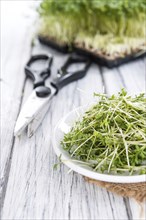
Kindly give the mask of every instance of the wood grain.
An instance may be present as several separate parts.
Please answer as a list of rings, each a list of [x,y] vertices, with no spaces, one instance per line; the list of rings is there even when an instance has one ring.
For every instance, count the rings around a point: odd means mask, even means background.
[[[23,16],[23,10],[29,6],[24,2],[18,3],[14,1],[9,3],[2,1],[1,4],[2,9],[1,32],[1,182],[0,186],[1,186],[0,192],[1,196],[1,203],[3,203],[3,199],[5,195],[5,193],[10,166],[10,160],[12,155],[14,139],[13,136],[13,130],[20,106],[23,94],[24,85],[25,79],[24,71],[23,71],[26,61],[30,55],[30,50],[31,38],[30,31],[28,31],[28,28],[31,24],[33,22]]]
[[[87,75],[84,79],[77,81],[62,89],[52,101],[50,108],[35,135],[29,140],[25,133],[19,138],[13,139],[13,131],[18,112],[32,90],[32,85],[30,80],[25,80],[23,69],[26,61],[30,55],[30,53],[35,54],[43,52],[48,53],[52,53],[55,57],[52,70],[52,76],[55,77],[57,69],[61,66],[67,57],[44,46],[40,45],[38,41],[35,41],[32,50],[30,46],[32,37],[28,37],[29,25],[33,25],[20,12],[15,21],[15,27],[11,27],[11,18],[8,23],[11,28],[11,39],[10,36],[10,30],[4,28],[8,25],[4,22],[3,32],[4,36],[2,40],[3,44],[2,65],[3,71],[2,82],[3,86],[2,95],[2,102],[3,106],[2,113],[2,131],[3,129],[2,138],[2,190],[3,200],[2,219],[5,220],[47,219],[53,220],[64,219],[79,219],[108,220],[144,219],[144,214],[141,215],[141,208],[135,201],[123,198],[108,192],[106,190],[85,182],[83,177],[73,172],[68,174],[68,168],[62,164],[57,170],[52,169],[54,165],[58,160],[54,153],[52,146],[52,137],[55,126],[58,121],[70,111],[76,107],[86,104],[93,101],[93,92],[105,92],[108,94],[117,93],[123,86],[131,93],[138,93],[145,90],[145,64],[143,60],[110,70],[106,68],[102,68],[95,64],[92,65]],[[14,9],[11,3],[11,13],[14,14]],[[20,26],[20,22],[25,23],[17,30]]]

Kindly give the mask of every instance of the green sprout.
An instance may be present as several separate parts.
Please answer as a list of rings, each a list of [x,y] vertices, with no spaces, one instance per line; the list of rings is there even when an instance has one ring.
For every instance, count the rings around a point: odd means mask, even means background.
[[[95,94],[99,99],[99,101],[87,111],[86,111],[81,120],[76,122],[69,133],[65,134],[61,144],[64,150],[68,152],[72,160],[77,160],[83,162],[95,171],[102,173],[111,174],[133,175],[146,174],[146,99],[143,94],[138,95],[134,97],[128,96],[127,92],[123,88],[118,95],[113,95],[110,97],[105,96],[107,95]]]
[[[57,42],[57,43],[62,44],[72,45],[84,48],[98,54],[103,54],[107,56],[121,57],[136,51],[141,51],[145,50],[146,42],[146,27],[145,20],[146,4],[145,0],[138,0],[134,1],[130,0],[43,0],[40,6],[38,11],[40,16],[40,25],[39,34]]]

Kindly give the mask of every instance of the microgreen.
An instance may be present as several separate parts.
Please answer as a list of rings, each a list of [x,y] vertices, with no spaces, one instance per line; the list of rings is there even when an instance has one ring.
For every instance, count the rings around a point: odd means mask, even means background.
[[[146,0],[43,0],[39,7],[40,21],[40,34],[44,36],[48,37],[60,43],[73,44],[79,46],[83,46],[87,49],[97,50],[107,55],[117,55],[118,52],[123,57],[125,53],[125,50],[128,55],[133,49],[140,49],[144,50],[146,43],[145,20]]]
[[[77,160],[87,164],[95,171],[103,173],[122,174],[130,175],[141,174],[146,174],[146,99],[143,93],[134,97],[128,96],[127,92],[123,88],[117,95],[113,95],[109,97],[105,95],[97,94],[94,95],[99,98],[98,102],[87,111],[86,111],[81,120],[76,122],[69,133],[65,134],[61,144],[64,150],[68,152],[72,160]]]

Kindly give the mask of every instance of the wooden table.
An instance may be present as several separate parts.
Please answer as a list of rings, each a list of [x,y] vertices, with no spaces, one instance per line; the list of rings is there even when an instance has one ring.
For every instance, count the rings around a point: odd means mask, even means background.
[[[55,126],[58,121],[75,107],[82,105],[92,100],[93,92],[104,92],[110,95],[117,92],[124,86],[130,94],[135,94],[145,91],[146,68],[144,59],[115,68],[111,70],[93,64],[85,78],[72,84],[61,90],[59,94],[53,99],[51,106],[45,118],[34,136],[28,139],[25,133],[19,138],[14,138],[13,133],[14,128],[17,117],[22,106],[32,90],[32,84],[29,80],[25,78],[24,70],[24,66],[30,55],[43,52],[52,53],[55,57],[52,74],[56,75],[56,69],[59,68],[67,57],[48,48],[41,45],[36,41],[32,45],[32,34],[36,16],[32,7],[33,1],[1,1],[2,11],[1,24],[2,26],[1,38],[1,110],[1,197],[2,219],[6,220],[47,219],[73,219],[83,219],[90,220],[105,219],[128,220],[144,218],[144,212],[141,214],[141,206],[134,200],[118,196],[98,187],[86,182],[83,177],[76,173],[72,172],[68,174],[68,168],[62,165],[56,170],[53,170],[53,166],[58,160],[53,150],[52,143],[52,136]]]

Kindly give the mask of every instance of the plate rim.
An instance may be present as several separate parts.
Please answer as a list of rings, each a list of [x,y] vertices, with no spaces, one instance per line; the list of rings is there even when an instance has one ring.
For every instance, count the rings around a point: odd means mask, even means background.
[[[63,153],[63,149],[59,146],[61,146],[56,140],[56,135],[59,125],[69,117],[69,115],[73,114],[73,112],[83,109],[86,106],[80,106],[69,112],[69,113],[59,120],[55,127],[53,134],[53,138],[52,140],[53,144],[53,148],[58,158],[61,154],[61,160],[66,160],[68,161],[63,161],[61,162],[74,171],[82,175],[90,178],[96,180],[105,181],[103,182],[121,183],[133,183],[146,182],[146,174],[129,176],[116,175],[106,174],[99,173],[95,171],[89,170],[78,165],[77,162],[69,160],[68,162],[69,158],[64,154]]]

